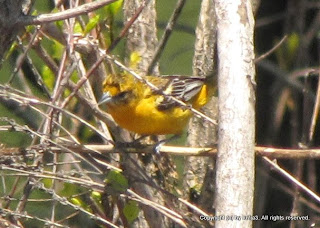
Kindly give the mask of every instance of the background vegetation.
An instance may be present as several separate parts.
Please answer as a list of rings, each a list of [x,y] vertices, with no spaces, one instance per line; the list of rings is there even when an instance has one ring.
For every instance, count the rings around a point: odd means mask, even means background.
[[[82,79],[80,73],[87,73],[98,58],[95,53],[81,52],[76,56],[72,51],[74,46],[65,45],[59,38],[67,38],[62,34],[77,34],[86,41],[97,40],[99,48],[106,49],[125,27],[123,21],[124,13],[121,5],[114,4],[74,19],[55,22],[53,31],[31,25],[26,27],[12,44],[3,61],[0,71],[0,108],[1,176],[0,201],[1,215],[0,226],[6,221],[14,227],[43,227],[47,226],[76,227],[115,227],[147,227],[143,213],[152,208],[157,216],[163,215],[166,227],[211,227],[212,223],[198,220],[203,208],[208,215],[215,215],[211,204],[209,208],[200,204],[202,182],[195,182],[191,189],[184,188],[184,167],[185,157],[174,155],[165,155],[160,158],[150,154],[150,148],[143,149],[146,154],[131,157],[126,154],[116,154],[102,153],[98,147],[83,147],[83,145],[108,145],[110,135],[103,122],[107,123],[113,139],[127,141],[129,136],[115,126],[107,115],[99,112],[89,99],[93,94],[98,100],[101,94],[101,72],[95,73],[79,92],[74,95],[75,85]],[[258,57],[276,47],[270,54],[256,61],[256,144],[272,148],[305,149],[319,147],[319,129],[316,110],[318,92],[319,56],[320,2],[306,0],[284,1],[269,0],[257,3],[255,38],[255,52]],[[273,169],[260,154],[256,158],[257,165],[254,215],[295,215],[308,216],[309,220],[305,221],[272,220],[255,222],[255,227],[320,227],[319,214],[319,166],[317,158],[305,156],[302,160],[294,157],[277,159],[278,165],[289,172],[315,194],[308,194],[289,179]],[[193,75],[192,62],[194,53],[195,31],[198,21],[201,1],[187,1],[159,61],[160,73],[164,75],[174,74]],[[156,3],[157,21],[157,34],[160,39],[177,1],[161,0]],[[34,15],[57,12],[69,8],[72,1],[65,1],[60,7],[55,7],[52,1],[35,0],[31,11]],[[128,62],[128,53],[125,35],[111,53],[123,63]],[[135,181],[151,186],[154,198],[152,203],[136,193],[138,187],[134,185]],[[134,178],[128,170],[120,173],[119,168],[129,167],[124,162],[138,160]],[[59,70],[70,77],[70,82],[57,86]],[[68,99],[73,96],[63,109],[67,110],[58,115],[56,108]],[[57,98],[57,103],[49,101],[60,87],[63,91]],[[81,58],[81,64],[71,67],[76,62],[73,58]],[[45,132],[45,123],[54,127]],[[64,53],[70,54],[63,63]],[[107,70],[111,62],[104,61]],[[166,205],[168,212],[159,205]],[[104,153],[112,150],[106,147]],[[48,122],[50,118],[57,123]]]

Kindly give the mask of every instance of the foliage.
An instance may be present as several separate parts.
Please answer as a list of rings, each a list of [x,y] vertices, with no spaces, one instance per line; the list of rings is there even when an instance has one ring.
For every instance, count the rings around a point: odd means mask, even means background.
[[[0,71],[0,141],[1,145],[0,170],[1,181],[0,188],[1,215],[7,221],[26,227],[41,227],[50,225],[76,227],[128,227],[139,224],[142,214],[150,211],[167,218],[176,226],[209,227],[211,223],[199,220],[201,203],[202,185],[195,180],[192,189],[183,189],[184,175],[183,158],[173,159],[169,156],[149,155],[149,147],[144,147],[134,141],[133,147],[119,142],[127,142],[130,134],[119,129],[107,115],[99,109],[95,101],[101,97],[101,85],[105,74],[122,68],[112,62],[116,59],[131,67],[141,59],[126,50],[126,36],[120,37],[120,41],[110,53],[113,57],[92,69],[102,54],[97,47],[106,51],[125,27],[122,5],[126,2],[120,0],[89,13],[52,23],[49,27],[28,25],[13,43],[2,63]],[[257,62],[256,144],[292,148],[308,148],[319,147],[319,127],[315,105],[318,87],[318,38],[319,28],[317,20],[319,12],[317,4],[312,1],[271,1],[262,1],[256,15],[255,52],[258,57],[272,48],[287,34],[285,42],[268,56]],[[309,221],[277,221],[277,227],[302,227],[319,226],[317,200],[298,189],[292,182],[271,170],[260,156],[257,160],[256,201],[254,215],[309,215]],[[172,35],[169,40],[159,61],[161,74],[167,75],[174,74],[190,75],[192,71],[192,58],[194,53],[195,29],[198,20],[201,1],[187,1]],[[278,164],[318,194],[319,190],[318,161],[310,158],[302,161],[279,159]],[[158,37],[162,35],[177,1],[161,0],[156,4]],[[64,5],[55,8],[53,1],[37,0],[33,8],[32,15],[48,13],[54,14],[70,7],[75,1],[65,1]],[[132,190],[147,185],[155,189],[151,198]],[[256,227],[270,227],[276,225],[274,221],[256,221]],[[123,169],[130,161],[137,173],[131,173]],[[127,155],[136,149],[143,152],[133,158]],[[160,193],[165,194],[164,205],[157,201]],[[117,143],[112,155],[108,147],[113,145],[110,141]],[[104,153],[92,146],[105,146]],[[211,206],[205,213],[215,215]],[[299,2],[303,7],[295,6]],[[208,168],[202,167],[203,173]],[[189,200],[188,205],[183,199]]]

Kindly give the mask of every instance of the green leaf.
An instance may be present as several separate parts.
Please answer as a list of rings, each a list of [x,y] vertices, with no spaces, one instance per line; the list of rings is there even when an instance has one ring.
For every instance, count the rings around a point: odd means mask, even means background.
[[[45,84],[52,92],[54,85],[55,81],[55,77],[53,73],[47,65],[43,65],[41,75],[42,73],[42,77]]]
[[[299,46],[300,39],[299,38],[298,34],[294,33],[289,36],[288,35],[287,45],[288,55],[291,56],[295,56],[298,48]]]
[[[41,180],[45,187],[47,188],[51,188],[52,186],[52,180],[47,178],[45,178]]]
[[[80,190],[80,187],[73,185],[75,184],[67,183],[63,183],[63,188],[60,192],[60,195],[66,197],[70,197],[74,195],[79,194]]]
[[[296,58],[298,49],[300,42],[300,38],[298,34],[297,33],[296,33],[289,34],[285,44],[286,45],[282,45],[278,48],[277,49],[275,53],[277,58],[278,63],[280,67],[287,70],[291,69],[292,65],[294,62]],[[279,40],[275,40],[274,45],[275,43],[275,45],[279,43]]]
[[[96,191],[92,191],[91,194],[92,199],[93,199],[97,202],[101,202],[101,193],[100,193]]]
[[[52,57],[57,59],[61,59],[62,54],[64,49],[64,46],[56,40],[54,39],[51,40],[53,41],[51,46],[52,52]]]
[[[134,201],[131,200],[124,206],[123,213],[130,224],[138,217],[140,209],[139,211],[139,209],[138,204]]]
[[[86,26],[84,31],[84,35],[88,34],[93,28],[95,28],[98,23],[99,23],[100,19],[100,15],[96,15],[96,16],[90,19]]]
[[[123,2],[123,0],[119,0],[113,3],[108,5],[107,7],[108,7],[111,14],[114,15],[118,13],[122,6]]]
[[[105,181],[107,185],[107,192],[109,192],[111,194],[117,194],[125,192],[127,190],[129,186],[128,181],[124,175],[121,172],[117,171],[110,171],[107,176]]]
[[[119,0],[111,4],[105,6],[97,10],[96,13],[98,15],[100,15],[100,21],[104,21],[109,18],[112,18],[118,13],[122,6],[123,0]]]
[[[10,55],[11,57],[11,55],[16,48],[18,47],[18,43],[15,41],[14,41],[11,46],[7,54],[6,55],[5,59],[9,58]]]
[[[79,22],[76,22],[74,28],[74,33],[77,34],[78,33],[79,34],[83,34],[84,32],[82,28],[82,27]]]
[[[72,197],[70,200],[72,204],[73,202],[73,204],[82,208],[83,208],[87,205],[78,197]]]
[[[75,205],[89,212],[92,212],[92,207],[91,209],[90,205],[87,204],[87,202],[83,200],[79,197],[72,197],[71,199],[70,197],[70,202]]]

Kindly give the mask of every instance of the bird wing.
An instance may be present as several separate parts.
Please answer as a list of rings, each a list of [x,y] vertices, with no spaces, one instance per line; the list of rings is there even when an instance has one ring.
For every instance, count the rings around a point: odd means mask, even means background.
[[[202,87],[204,83],[205,78],[203,77],[187,76],[175,75],[172,75],[168,76],[162,76],[169,80],[168,81],[164,87],[162,89],[163,93],[169,96],[164,98],[158,105],[158,108],[164,110],[178,105],[170,96],[174,97],[184,102],[186,102],[190,100],[197,94],[198,94]]]

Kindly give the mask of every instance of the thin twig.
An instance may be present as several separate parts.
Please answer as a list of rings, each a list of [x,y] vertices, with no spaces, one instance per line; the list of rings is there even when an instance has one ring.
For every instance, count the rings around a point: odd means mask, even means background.
[[[54,152],[70,152],[80,154],[87,154],[91,152],[102,154],[113,153],[121,153],[124,151],[127,153],[141,153],[150,154],[154,153],[154,145],[139,145],[141,146],[133,145],[131,147],[129,143],[127,146],[121,145],[120,147],[116,147],[110,144],[106,145],[102,145],[90,144],[79,145],[67,143],[59,143],[58,147],[54,145],[48,149]],[[255,151],[256,155],[269,157],[275,159],[320,159],[320,148],[306,149],[277,148],[273,147],[259,146],[255,146]],[[217,147],[194,147],[172,146],[161,146],[160,151],[162,153],[180,156],[201,156],[205,157],[210,156],[216,156],[217,152]],[[21,148],[1,148],[0,153],[4,155],[17,154],[21,153]],[[10,131],[11,125],[0,126],[0,131]],[[23,149],[27,151],[37,147],[37,145]],[[59,138],[61,142],[63,142],[63,138]],[[27,131],[23,127],[22,131]]]
[[[264,161],[270,165],[279,173],[292,182],[298,187],[319,203],[320,203],[320,196],[319,196],[299,181],[289,173],[278,165],[278,164],[272,161],[268,158],[266,157],[262,157]]]
[[[265,53],[261,55],[255,59],[254,60],[255,64],[256,63],[265,58],[271,54],[279,47],[283,44],[286,39],[287,39],[288,35],[285,35],[275,46]]]
[[[22,40],[18,37],[19,42],[19,46],[23,49],[23,51],[22,55],[18,61],[15,68],[14,69],[11,75],[9,81],[8,79],[8,84],[11,84],[14,78],[17,73],[21,68],[24,61],[27,55],[33,44],[33,43],[38,35],[40,28],[41,27],[37,26],[35,31],[31,37],[31,38],[26,48],[22,44]]]
[[[310,126],[308,138],[309,142],[313,142],[312,141],[314,137],[314,134],[317,121],[319,116],[320,100],[320,81],[318,78],[318,83],[317,87],[316,98],[315,103],[313,109],[311,121],[311,125]]]
[[[152,74],[154,67],[156,63],[159,59],[161,55],[164,50],[164,46],[165,47],[172,32],[175,25],[176,25],[178,17],[179,17],[183,8],[185,4],[186,0],[179,0],[171,17],[166,27],[163,35],[155,51],[152,59],[148,67],[147,68],[147,75],[148,75]]]
[[[302,149],[280,148],[260,146],[255,146],[255,150],[256,154],[261,156],[265,156],[276,159],[320,159],[320,148],[308,149]],[[174,155],[183,156],[216,156],[217,152],[217,148],[215,147],[198,148],[177,146],[163,146],[159,149],[161,153],[166,153]],[[118,149],[110,145],[85,145],[86,148],[90,150],[91,149],[98,151],[102,153],[111,153],[116,152],[117,154]],[[149,145],[142,148],[130,147],[123,149],[129,153],[141,153],[143,150],[143,153],[154,153],[153,146]]]
[[[291,77],[290,78],[290,74],[284,70],[280,68],[277,64],[267,59],[260,60],[262,61],[257,62],[257,65],[261,67],[276,77],[282,82],[286,85],[291,86],[289,87],[300,93],[303,93],[304,91],[304,87],[301,82],[298,81],[298,80]],[[314,98],[314,93],[313,95],[310,91],[306,94],[312,98]]]
[[[54,109],[67,115],[77,120],[88,127],[92,130],[98,134],[105,140],[111,143],[112,143],[109,139],[105,138],[103,132],[100,131],[95,127],[83,119],[65,109],[50,103],[39,100],[36,98],[28,97],[25,95],[20,95],[17,93],[7,93],[7,88],[1,85],[0,86],[0,95],[7,97],[7,99],[11,99],[15,101],[30,105],[30,106],[37,105],[44,105]]]
[[[106,53],[110,53],[121,40],[127,33],[129,29],[137,19],[138,17],[151,0],[147,0],[149,1],[144,1],[142,5],[137,9],[135,13],[130,19],[124,27],[118,36],[111,44],[106,51]]]
[[[157,211],[171,219],[181,226],[183,227],[187,227],[184,221],[182,220],[183,218],[182,216],[174,211],[169,209],[166,207],[147,199],[142,197],[133,191],[129,189],[126,191],[131,195],[136,198],[135,200],[144,204],[145,205],[149,206]]]
[[[25,26],[28,25],[33,25],[47,23],[62,20],[68,19],[69,18],[78,16],[82,14],[86,14],[86,13],[90,12],[117,1],[118,0],[101,0],[99,1],[95,1],[81,5],[81,6],[70,9],[60,12],[47,14],[43,14],[36,16],[21,16],[18,23]]]
[[[12,217],[23,218],[27,220],[36,220],[42,222],[47,225],[53,225],[57,227],[69,228],[67,226],[52,222],[49,220],[40,218],[36,216],[32,215],[32,216],[27,214],[26,212],[21,213],[12,211],[8,209],[1,208],[0,210],[1,214],[3,214]],[[8,227],[22,227],[20,226],[11,226],[11,225]]]

